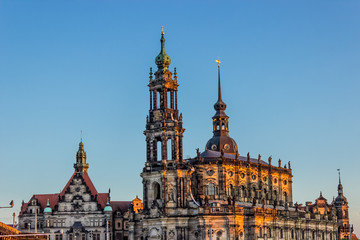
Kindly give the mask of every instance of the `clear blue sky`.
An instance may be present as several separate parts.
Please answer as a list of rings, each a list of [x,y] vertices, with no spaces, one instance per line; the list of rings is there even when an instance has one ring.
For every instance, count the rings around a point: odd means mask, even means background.
[[[160,49],[160,26],[165,25],[166,50],[172,61],[171,68],[177,67],[179,83],[179,104],[186,130],[184,140],[184,156],[195,156],[195,148],[203,149],[211,135],[211,118],[214,114],[213,105],[216,100],[216,86],[217,68],[214,60],[219,57],[222,61],[223,100],[228,104],[227,113],[230,117],[230,134],[237,142],[241,155],[251,154],[291,161],[294,175],[294,199],[299,202],[314,201],[321,191],[330,202],[337,193],[337,168],[341,168],[344,191],[351,206],[350,217],[356,225],[356,232],[360,233],[359,149],[360,143],[360,80],[360,0],[337,1],[327,0],[319,1],[150,1],[90,1],[0,0],[0,154],[1,168],[0,181],[1,205],[7,205],[11,198],[15,200],[15,210],[18,214],[22,199],[28,201],[33,193],[54,193],[62,190],[72,173],[81,129],[90,166],[89,173],[98,191],[106,192],[110,186],[113,200],[129,200],[142,193],[140,173],[145,161],[145,138],[143,134],[149,102],[147,83],[149,67],[155,67],[154,60]],[[1,210],[0,221],[10,222],[13,210]]]

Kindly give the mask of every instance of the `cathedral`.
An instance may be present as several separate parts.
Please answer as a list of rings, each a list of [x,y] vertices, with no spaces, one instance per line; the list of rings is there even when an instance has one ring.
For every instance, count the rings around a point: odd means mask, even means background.
[[[177,92],[179,87],[176,69],[172,72],[168,69],[172,59],[166,54],[164,32],[161,31],[161,50],[155,59],[157,69],[154,73],[150,67],[149,86],[149,109],[144,134],[146,138],[146,162],[141,174],[143,186],[143,201],[136,197],[133,201],[111,201],[110,192],[98,194],[87,172],[88,166],[82,140],[76,156],[75,171],[61,193],[53,194],[33,195],[29,202],[23,203],[19,218],[21,231],[39,231],[51,234],[49,239],[60,240],[80,239],[85,240],[145,240],[149,239],[170,240],[243,240],[266,239],[270,240],[293,239],[332,240],[349,239],[351,232],[348,213],[349,209],[339,174],[338,195],[331,203],[320,194],[314,203],[299,204],[294,201],[292,191],[292,170],[290,162],[273,161],[271,157],[264,159],[259,155],[256,157],[239,155],[237,144],[230,136],[229,117],[225,112],[227,106],[222,98],[220,72],[220,61],[218,61],[218,89],[217,100],[214,105],[215,114],[212,118],[212,128],[213,136],[205,145],[204,152],[198,149],[195,158],[183,159],[183,136],[184,132],[182,116],[178,109]]]

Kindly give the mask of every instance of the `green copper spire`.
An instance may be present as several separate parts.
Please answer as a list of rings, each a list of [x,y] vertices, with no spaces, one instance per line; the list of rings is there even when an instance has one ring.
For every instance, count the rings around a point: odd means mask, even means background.
[[[162,29],[160,43],[161,41],[161,50],[160,52],[155,59],[155,62],[159,69],[167,69],[171,63],[171,58],[166,54],[165,49],[165,41],[163,27]]]

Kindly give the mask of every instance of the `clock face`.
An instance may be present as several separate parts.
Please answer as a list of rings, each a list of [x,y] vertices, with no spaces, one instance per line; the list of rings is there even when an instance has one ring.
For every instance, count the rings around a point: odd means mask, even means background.
[[[211,176],[214,174],[214,171],[212,170],[208,170],[207,173],[210,177]]]
[[[230,148],[229,144],[225,144],[224,147],[225,150],[229,150]]]
[[[215,151],[216,149],[217,151],[217,147],[214,143],[211,147],[211,149]]]

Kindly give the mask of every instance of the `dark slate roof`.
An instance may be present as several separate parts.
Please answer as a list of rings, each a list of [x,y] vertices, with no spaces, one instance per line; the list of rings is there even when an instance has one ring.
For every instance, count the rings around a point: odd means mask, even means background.
[[[110,206],[112,207],[113,211],[114,212],[119,210],[123,213],[124,213],[131,207],[132,201],[110,201]]]
[[[217,151],[209,150],[205,150],[205,151],[201,153],[201,157],[206,159],[209,158],[217,158],[221,157],[221,152]],[[224,157],[230,159],[235,159],[237,155],[231,154],[224,153]],[[238,159],[243,161],[247,161],[247,157],[239,156]],[[258,159],[252,158],[250,158],[250,161],[254,163],[258,163]],[[261,160],[260,162],[263,164],[268,165],[268,163]]]

